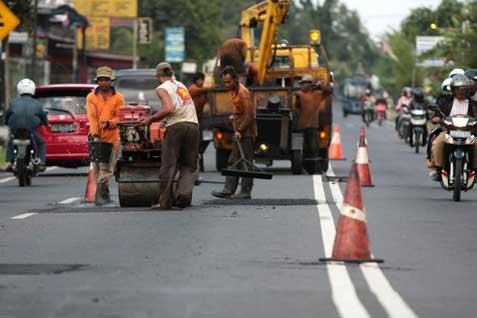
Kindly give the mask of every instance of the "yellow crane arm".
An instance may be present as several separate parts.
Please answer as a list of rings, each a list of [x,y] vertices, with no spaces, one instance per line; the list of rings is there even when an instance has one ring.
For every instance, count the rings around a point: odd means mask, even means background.
[[[247,43],[248,48],[252,48],[254,46],[251,28],[255,28],[258,23],[263,23],[263,27],[259,50],[259,56],[257,65],[258,71],[258,77],[259,85],[262,85],[266,76],[267,65],[271,58],[272,50],[272,46],[276,38],[279,25],[283,23],[289,9],[291,0],[268,0],[255,5],[243,11],[241,18],[242,39]],[[247,60],[251,61],[252,59],[250,50],[247,51]]]

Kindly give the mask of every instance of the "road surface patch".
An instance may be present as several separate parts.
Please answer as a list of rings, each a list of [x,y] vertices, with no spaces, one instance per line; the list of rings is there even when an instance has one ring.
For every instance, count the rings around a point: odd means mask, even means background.
[[[31,213],[24,213],[11,218],[12,219],[25,219],[35,215],[39,213],[33,212],[29,212]]]
[[[82,270],[90,266],[89,265],[83,264],[0,264],[0,275],[33,275],[56,274],[62,274],[68,272],[72,272]]]
[[[203,205],[210,206],[272,206],[314,206],[319,204],[318,200],[310,199],[256,199],[246,200],[224,199],[219,199],[217,200],[208,200],[202,201]]]

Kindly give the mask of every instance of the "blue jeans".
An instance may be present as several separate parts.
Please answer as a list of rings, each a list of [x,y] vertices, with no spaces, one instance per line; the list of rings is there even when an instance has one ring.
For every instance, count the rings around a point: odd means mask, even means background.
[[[34,149],[38,152],[38,156],[42,162],[43,163],[47,162],[46,161],[46,145],[44,141],[40,135],[36,130],[32,130],[34,131],[30,131],[32,141]],[[13,146],[11,142],[9,142],[7,146],[6,155],[6,161],[10,163],[13,159]]]

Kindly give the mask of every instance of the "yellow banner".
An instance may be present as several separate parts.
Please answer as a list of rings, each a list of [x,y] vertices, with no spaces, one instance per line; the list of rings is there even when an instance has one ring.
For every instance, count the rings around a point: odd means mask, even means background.
[[[137,10],[138,12],[137,4],[138,0],[74,0],[74,7],[77,12],[85,16],[90,17],[122,17],[133,18],[137,17]]]
[[[110,43],[110,18],[92,17],[88,18],[90,25],[86,30],[86,49],[91,50],[105,50],[109,49]],[[78,30],[77,42],[77,46],[80,50],[82,47],[82,34],[80,30]]]

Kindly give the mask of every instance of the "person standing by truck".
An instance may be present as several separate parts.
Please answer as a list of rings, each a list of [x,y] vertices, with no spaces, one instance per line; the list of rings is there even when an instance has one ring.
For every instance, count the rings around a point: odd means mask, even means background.
[[[232,102],[232,114],[230,117],[234,126],[234,141],[232,151],[227,162],[229,166],[236,162],[240,157],[240,152],[238,146],[238,141],[241,144],[244,154],[246,160],[253,162],[254,148],[254,140],[257,135],[257,126],[255,118],[255,114],[250,94],[247,88],[239,82],[239,75],[232,66],[226,66],[222,72],[222,79],[224,87],[229,90],[230,97]],[[235,194],[239,181],[239,177],[233,176],[227,176],[225,180],[225,185],[222,191],[213,191],[211,194],[216,197],[221,198],[244,199],[251,199],[251,193],[253,186],[253,178],[242,178],[240,193]]]
[[[93,163],[93,168],[97,189],[95,199],[95,204],[99,206],[111,203],[109,191],[109,180],[114,173],[119,145],[119,128],[116,126],[119,121],[119,108],[125,104],[125,100],[122,94],[116,91],[112,84],[114,78],[113,73],[111,68],[107,66],[102,66],[97,68],[95,81],[97,82],[98,86],[86,96],[86,106],[88,119],[90,126],[89,137],[95,142],[105,142],[113,144],[109,162]]]
[[[162,62],[156,66],[156,75],[159,85],[156,89],[156,93],[161,100],[162,106],[160,111],[144,119],[143,124],[150,125],[153,121],[166,121],[166,132],[161,151],[161,159],[159,193],[158,204],[151,207],[155,209],[171,209],[173,205],[181,209],[191,205],[192,197],[192,192],[196,176],[199,142],[199,126],[196,111],[192,97],[184,84],[174,79],[174,72],[170,63]],[[176,191],[173,191],[173,183],[177,171],[180,175],[177,184]]]
[[[330,95],[332,91],[331,87],[324,87],[320,84],[317,85],[313,83],[313,77],[310,75],[304,75],[300,83],[302,86],[302,90],[296,93],[296,102],[295,106],[299,113],[297,128],[303,132],[303,150],[304,158],[315,158],[319,156],[319,143],[317,133],[319,126],[319,114],[323,107],[325,98]]]

